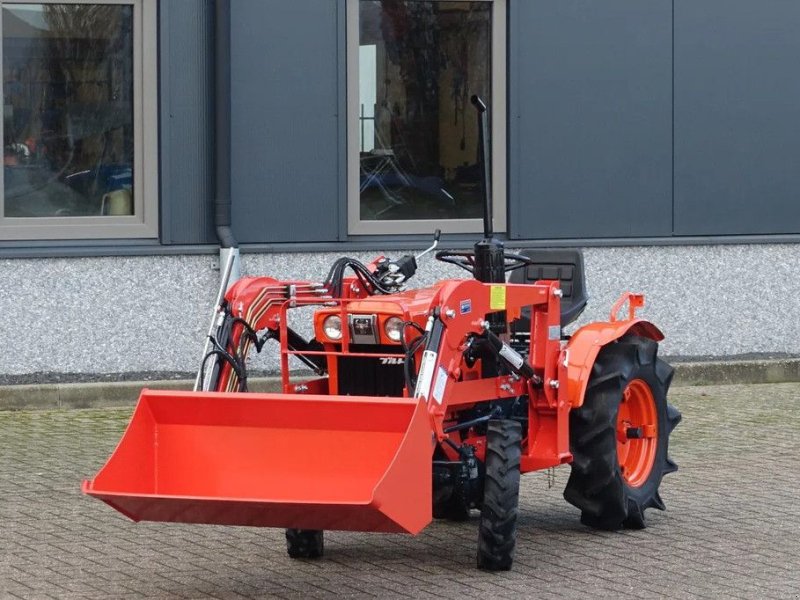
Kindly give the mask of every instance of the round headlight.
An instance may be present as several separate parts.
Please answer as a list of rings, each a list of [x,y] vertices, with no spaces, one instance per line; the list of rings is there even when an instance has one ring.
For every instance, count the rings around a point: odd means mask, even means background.
[[[384,331],[389,339],[395,342],[400,342],[403,335],[403,320],[398,317],[394,316],[387,319],[384,325]]]
[[[323,330],[325,335],[332,340],[338,340],[342,338],[342,321],[340,316],[336,315],[329,315],[323,322]]]

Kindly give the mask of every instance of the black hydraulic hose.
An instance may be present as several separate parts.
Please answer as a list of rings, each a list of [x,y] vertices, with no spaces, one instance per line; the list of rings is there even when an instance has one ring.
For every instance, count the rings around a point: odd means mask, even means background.
[[[419,349],[427,340],[427,332],[417,324],[411,321],[407,321],[403,323],[403,333],[401,337],[401,341],[402,347],[405,353],[404,368],[404,376],[408,392],[412,394],[416,384],[416,377],[415,354]],[[412,340],[408,345],[405,341],[405,329],[408,327],[415,329],[420,335]]]
[[[239,363],[235,357],[223,349],[215,342],[215,348],[208,352],[201,362],[201,381],[205,376],[205,368],[208,359],[213,356],[218,356],[230,365],[239,380],[239,391],[247,391],[247,377],[245,368]]]
[[[407,388],[410,394],[413,393],[416,386],[417,379],[415,374],[416,372],[416,367],[415,354],[427,341],[427,333],[413,340],[409,345],[406,351],[404,363],[404,375]]]
[[[342,294],[343,279],[345,270],[349,268],[353,271],[366,291],[371,295],[375,293],[386,294],[392,293],[392,290],[382,284],[368,269],[364,264],[355,259],[347,257],[342,257],[335,261],[324,282],[329,291],[334,298],[339,298]]]
[[[216,232],[220,245],[224,248],[239,248],[231,228],[231,210],[232,206],[231,193],[231,82],[230,17],[231,7],[230,0],[214,0],[214,41],[215,55],[213,71],[214,91],[214,111],[215,117],[213,162],[214,190],[214,221]]]

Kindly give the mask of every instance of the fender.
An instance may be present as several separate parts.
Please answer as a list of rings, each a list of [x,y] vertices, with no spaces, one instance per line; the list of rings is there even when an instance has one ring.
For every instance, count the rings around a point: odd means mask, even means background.
[[[627,292],[614,304],[609,322],[595,322],[580,328],[572,336],[562,356],[566,367],[567,387],[567,400],[573,408],[578,408],[583,404],[585,393],[595,360],[602,347],[628,334],[644,337],[660,342],[665,337],[659,328],[649,321],[635,317],[635,309],[644,305],[644,296]],[[626,300],[630,306],[628,318],[624,320],[617,320],[616,315]]]

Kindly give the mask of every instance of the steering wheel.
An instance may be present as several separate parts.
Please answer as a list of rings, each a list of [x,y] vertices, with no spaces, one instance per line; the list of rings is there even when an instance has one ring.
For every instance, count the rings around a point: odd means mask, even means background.
[[[472,251],[448,251],[444,250],[436,253],[435,258],[439,261],[455,265],[471,273],[474,273],[475,263],[475,253]],[[504,257],[505,263],[504,268],[504,272],[508,272],[535,262],[523,255],[505,252]]]

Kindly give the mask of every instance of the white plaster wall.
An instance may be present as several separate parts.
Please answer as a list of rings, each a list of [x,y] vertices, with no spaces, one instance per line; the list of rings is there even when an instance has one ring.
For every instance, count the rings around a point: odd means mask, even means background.
[[[55,259],[0,259],[0,339],[5,349],[0,366],[0,376],[36,373],[113,373],[163,371],[195,372],[218,283],[217,258],[213,256],[132,257]],[[668,355],[724,357],[751,353],[800,354],[800,244],[772,245],[666,246],[585,249],[590,304],[580,322],[606,318],[612,303],[624,289],[647,294],[647,305],[642,314],[660,326],[667,336],[661,352]],[[283,278],[322,280],[338,254],[243,254],[242,273]],[[414,281],[418,287],[445,277],[460,277],[463,272],[425,257]],[[256,368],[274,369],[277,363],[258,357]],[[378,253],[347,253],[366,261]],[[402,252],[385,253],[397,257]]]

